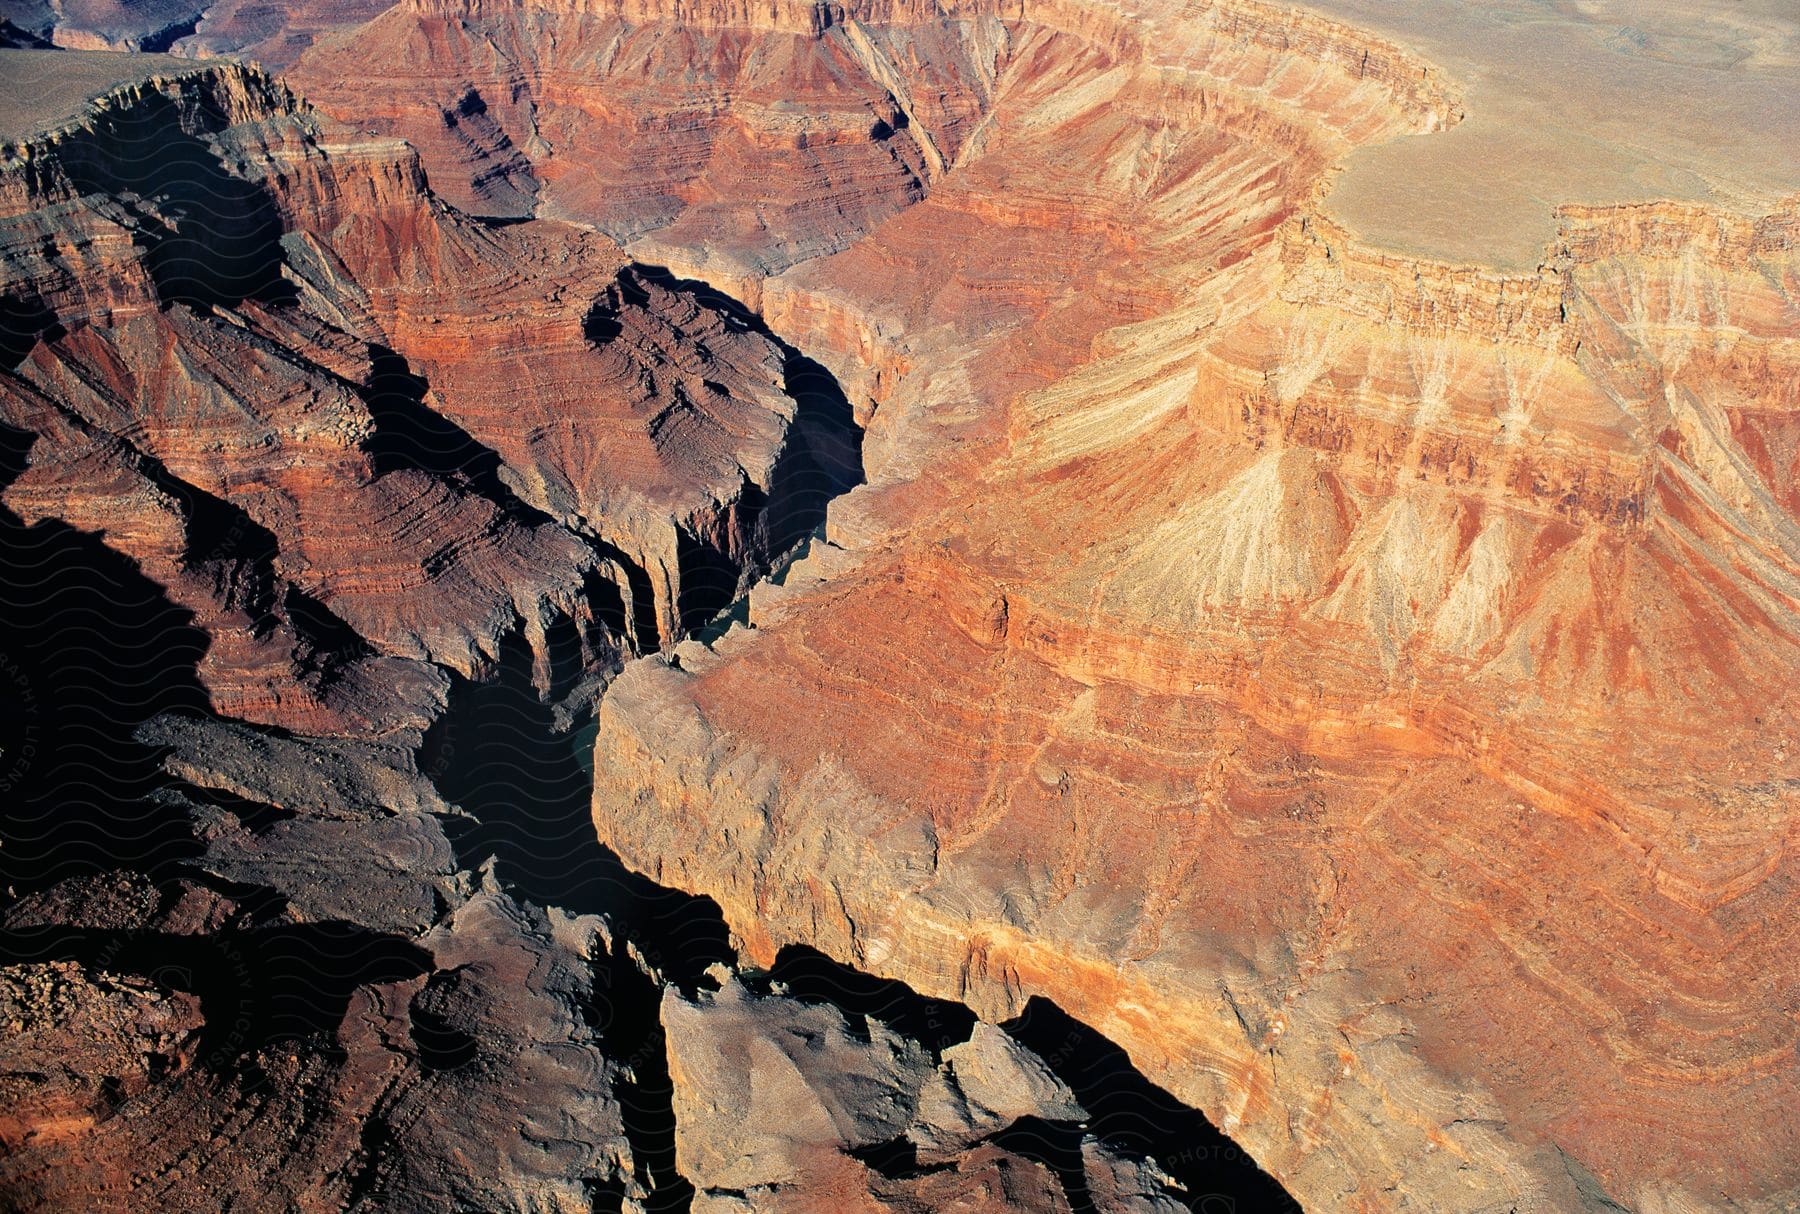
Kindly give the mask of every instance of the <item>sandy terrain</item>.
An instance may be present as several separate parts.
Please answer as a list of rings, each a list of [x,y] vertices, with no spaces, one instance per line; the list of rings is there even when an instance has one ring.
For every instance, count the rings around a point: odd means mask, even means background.
[[[1535,264],[1555,230],[1554,207],[1565,202],[1598,204],[1658,199],[1713,200],[1754,208],[1800,188],[1800,9],[1781,0],[1697,0],[1655,6],[1608,0],[1501,0],[1475,4],[1452,0],[1399,4],[1378,0],[1314,0],[1311,7],[1330,16],[1388,34],[1449,71],[1463,85],[1466,119],[1451,130],[1356,150],[1327,198],[1332,211],[1352,230],[1378,243],[1416,254],[1522,269]]]
[[[70,51],[0,50],[0,137],[26,136],[55,126],[83,112],[91,101],[120,85],[161,75],[175,75],[201,70],[204,65],[178,56]]]

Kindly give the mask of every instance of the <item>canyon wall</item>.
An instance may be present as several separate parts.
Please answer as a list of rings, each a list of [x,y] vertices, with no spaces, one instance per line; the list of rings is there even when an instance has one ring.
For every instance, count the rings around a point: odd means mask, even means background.
[[[522,628],[539,654],[547,687],[550,633],[575,634],[577,667],[598,667],[672,637],[814,526],[824,499],[856,477],[856,427],[823,391],[795,380],[803,362],[732,302],[638,270],[605,238],[560,224],[486,226],[432,197],[411,148],[330,125],[257,70],[234,66],[152,78],[104,98],[75,121],[12,148],[2,185],[9,214],[4,297],[11,345],[2,404],[26,451],[3,500],[27,525],[48,518],[100,533],[168,587],[213,639],[201,669],[215,706],[228,715],[314,731],[386,726],[431,704],[437,666],[471,675],[494,661],[504,637]]]
[[[1134,1065],[1244,1145],[1297,1199],[1321,1210],[1782,1210],[1800,1199],[1800,1066],[1793,1040],[1800,585],[1800,215],[1794,199],[1747,214],[1695,203],[1566,207],[1538,266],[1516,273],[1366,248],[1321,214],[1321,192],[1351,149],[1456,124],[1459,86],[1408,50],[1309,15],[1250,3],[543,4],[416,0],[315,44],[290,75],[340,126],[252,69],[227,67],[127,87],[78,120],[16,143],[5,164],[7,507],[24,526],[128,556],[205,640],[187,696],[262,725],[393,741],[404,773],[447,700],[501,676],[573,714],[599,694],[590,808],[597,836],[637,873],[714,900],[751,967],[781,967],[806,947],[1013,1027],[1050,1003],[1123,1046]],[[718,1208],[778,1208],[797,1185],[846,1200],[949,1201],[936,1179],[1027,1206],[1084,1191],[1159,1202],[1162,1178],[1073,1143],[1047,1172],[925,1106],[965,1065],[914,1043],[863,1052],[834,1015],[793,1008],[751,973],[657,995],[686,1102],[659,1151]],[[459,905],[595,959],[599,935],[481,900],[514,896],[436,862],[356,913],[430,939],[404,980],[450,983]],[[731,1126],[700,1093],[730,1090],[739,1049],[781,1066],[795,1039],[819,1043],[785,1091],[809,1115],[779,1134]],[[270,794],[233,775],[197,849],[220,881],[254,877]],[[14,1002],[70,997],[112,1044],[120,991],[89,968],[18,976]],[[646,1202],[658,1178],[598,1106],[577,1165]],[[205,180],[245,235],[201,259],[179,180]],[[121,164],[122,122],[184,132],[179,172]],[[168,1067],[195,1012],[173,989],[138,1032]],[[292,904],[342,916],[343,893],[284,879]],[[839,1080],[888,1093],[886,1120],[838,1104]],[[426,1030],[475,1018],[447,993],[418,1003]],[[1020,1082],[1044,1118],[1062,1095],[1027,1066]],[[951,1130],[963,1152],[936,1174],[917,1169]]]
[[[326,121],[259,69],[81,56],[79,88],[3,98],[13,131],[0,170],[0,668],[9,686],[0,718],[0,1204],[9,1209],[743,1210],[813,1208],[1180,1209],[1190,1190],[1088,1110],[1148,1082],[1115,1065],[1088,1083],[1069,1048],[1044,1061],[1010,1035],[889,983],[853,999],[850,971],[814,976],[805,957],[740,970],[715,906],[631,874],[594,840],[578,728],[621,661],[695,631],[816,529],[828,500],[860,476],[859,429],[832,377],[715,289],[631,262],[604,236],[559,223],[484,224],[433,196],[411,148]],[[756,1085],[782,1073],[762,1054],[826,1034],[831,1050],[799,1054],[798,1086],[823,1114],[760,1108],[760,1128],[719,1122],[708,1058],[759,1041]],[[707,1160],[747,1127],[784,1146],[760,1173],[720,1177]],[[1281,1190],[1240,1160],[1254,1192]]]
[[[1795,943],[1781,911],[1793,871],[1792,677],[1796,666],[1794,211],[1741,216],[1698,205],[1571,209],[1538,270],[1517,275],[1360,248],[1315,205],[1330,165],[1353,146],[1457,122],[1456,88],[1402,51],[1343,28],[1258,8],[1070,5],[917,13],[881,8],[674,11],[402,7],[298,68],[333,108],[378,111],[477,207],[493,156],[437,135],[472,86],[530,188],[506,204],[588,220],[648,260],[724,282],[840,378],[863,424],[869,484],[837,502],[806,560],[747,598],[747,628],[628,668],[602,701],[594,810],[603,840],[657,879],[713,895],[754,957],[800,942],[1004,1019],[1041,994],[1125,1044],[1134,1059],[1239,1137],[1304,1200],[1324,1208],[1778,1208],[1794,1194],[1796,1073],[1784,1008]],[[378,71],[380,100],[347,85],[362,37],[426,53],[433,82]],[[638,83],[679,61],[691,82],[679,113]]]

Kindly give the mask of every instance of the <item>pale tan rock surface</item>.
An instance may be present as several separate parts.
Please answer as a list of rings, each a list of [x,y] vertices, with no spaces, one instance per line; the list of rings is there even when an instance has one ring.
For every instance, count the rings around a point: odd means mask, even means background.
[[[1788,151],[1800,137],[1800,24],[1784,0],[1678,0],[1650,5],[1613,0],[1550,4],[1522,2],[1388,4],[1369,0],[1322,0],[1307,7],[1408,44],[1466,85],[1464,121],[1439,136],[1402,139],[1352,152],[1325,199],[1331,214],[1371,243],[1412,254],[1516,270],[1532,268],[1556,233],[1559,206],[1679,201],[1711,203],[1749,212],[1762,211],[1800,190],[1800,163]]]
[[[872,1017],[854,1026],[839,1009],[751,991],[733,976],[718,990],[687,999],[670,987],[663,995],[662,1016],[669,1043],[678,1167],[696,1186],[696,1210],[1068,1210],[1072,1191],[1041,1158],[1033,1124],[1086,1122],[1087,1112],[1045,1065],[998,1028],[978,1022],[968,1040],[933,1055]],[[1079,1188],[1088,1209],[1169,1213],[1187,1208],[1187,1195],[1151,1162],[1126,1158],[1089,1135],[1081,1138]]]

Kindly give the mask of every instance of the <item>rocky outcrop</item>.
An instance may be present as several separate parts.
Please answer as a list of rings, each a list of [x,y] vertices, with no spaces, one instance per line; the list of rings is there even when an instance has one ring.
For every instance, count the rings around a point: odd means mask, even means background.
[[[388,6],[380,0],[303,0],[276,8],[243,0],[207,4],[196,0],[155,0],[149,3],[123,3],[118,0],[58,0],[53,4],[36,0],[10,0],[0,10],[16,37],[3,45],[44,48],[52,46],[87,51],[175,52],[184,55],[241,55],[272,68],[286,66],[322,34],[364,23]]]
[[[470,674],[495,660],[503,637],[522,628],[547,664],[547,634],[572,628],[580,665],[597,670],[700,624],[822,517],[822,502],[855,478],[857,430],[829,389],[805,380],[803,361],[727,300],[631,268],[608,241],[553,223],[487,228],[435,200],[408,148],[333,128],[256,70],[232,66],[136,81],[15,146],[0,186],[12,216],[5,253],[9,356],[3,404],[26,453],[4,499],[27,525],[49,518],[101,533],[164,584],[212,639],[200,677],[224,713],[319,732],[421,725],[439,694],[432,665]]]
[[[283,1209],[649,1209],[869,1207],[1178,1210],[1183,1193],[1153,1160],[1113,1142],[1044,1061],[1004,1032],[897,991],[863,1011],[839,1011],[793,966],[740,975],[717,963],[705,975],[681,959],[682,939],[650,933],[652,902],[690,902],[683,916],[707,915],[697,901],[664,891],[638,894],[622,869],[611,879],[600,916],[526,903],[491,859],[481,864],[452,840],[471,811],[445,802],[406,746],[305,736],[190,716],[160,715],[139,730],[162,757],[152,809],[192,835],[194,857],[157,878],[134,868],[89,872],[12,898],[0,912],[0,1081],[8,1100],[0,1125],[0,1195],[10,1208],[266,1208],[275,1192]],[[777,994],[790,980],[806,988],[807,1000]]]
[[[1042,993],[1126,1044],[1135,1059],[1241,1138],[1304,1199],[1324,1205],[1563,1208],[1595,1203],[1778,1206],[1793,1189],[1780,993],[1751,975],[1788,970],[1786,936],[1741,933],[1778,915],[1794,772],[1780,724],[1796,665],[1794,516],[1787,428],[1794,366],[1791,217],[1677,208],[1572,211],[1540,270],[1521,275],[1411,261],[1358,248],[1315,214],[1321,174],[1347,145],[1453,120],[1447,89],[1426,105],[1357,77],[1361,58],[1269,36],[1218,38],[1216,20],[1149,10],[1143,48],[1067,21],[1004,20],[1010,56],[947,172],[841,250],[794,263],[740,261],[773,325],[853,385],[872,483],[832,507],[828,543],[750,600],[749,628],[627,671],[601,706],[595,821],[630,865],[715,897],[754,957],[804,942],[1002,1019]],[[696,265],[736,246],[724,222],[653,237]],[[1690,1126],[1693,1154],[1671,1158],[1629,1110],[1650,1104]],[[737,32],[824,56],[846,31]],[[638,40],[689,37],[673,22],[632,30]]]
[[[708,979],[689,958],[733,959],[710,904],[646,885],[596,846],[586,822],[589,789],[566,733],[622,657],[696,630],[818,526],[826,503],[859,476],[858,428],[832,378],[725,295],[626,259],[603,237],[555,223],[487,226],[438,202],[408,148],[331,126],[254,68],[119,61],[120,79],[33,100],[0,168],[4,328],[0,631],[0,670],[16,691],[0,721],[5,790],[0,984],[0,1203],[12,1208],[683,1209],[694,1196],[678,1144],[717,1136],[684,1072],[671,1079],[660,1009],[685,1009],[682,1058],[697,1067],[707,1038],[731,1037],[730,1001],[753,1000],[756,1032],[789,1038],[845,1016],[833,1008],[746,990],[729,967]],[[884,1025],[870,1030],[920,1066],[902,1075],[928,1161],[917,1169],[837,1153],[840,1177],[866,1176],[866,1200],[1064,1209],[1088,1191],[1106,1208],[1169,1208],[1173,1183],[1152,1160],[1064,1122],[1087,1115],[1042,1060],[986,1026],[927,1066],[932,1045]],[[517,863],[508,830],[534,841],[567,807],[582,833],[547,865]],[[1034,1146],[1030,1119],[1057,1119],[1054,1160]],[[825,1066],[811,1081],[855,1102]]]
[[[1791,915],[1800,596],[1795,206],[1575,208],[1530,273],[1438,264],[1365,248],[1319,215],[1322,186],[1348,149],[1457,121],[1456,89],[1399,47],[1271,7],[1077,2],[1027,6],[409,3],[306,55],[294,77],[358,127],[415,139],[432,180],[492,223],[436,203],[406,148],[330,125],[239,68],[132,86],[80,121],[19,139],[3,185],[23,236],[8,248],[7,505],[43,550],[130,590],[197,674],[174,699],[391,752],[354,759],[400,770],[447,734],[426,719],[486,678],[536,685],[568,717],[608,677],[592,747],[594,827],[632,870],[714,899],[750,966],[717,990],[580,916],[526,909],[498,865],[482,880],[422,791],[383,777],[422,813],[292,813],[264,779],[185,777],[148,804],[143,855],[178,856],[180,923],[262,926],[251,889],[274,890],[297,928],[349,921],[408,946],[342,982],[310,1033],[424,1101],[385,1121],[384,1080],[319,1080],[344,1112],[297,1173],[365,1178],[419,1204],[537,1199],[651,1201],[685,1192],[718,1206],[1160,1201],[1184,1164],[1095,1145],[1041,1074],[978,1097],[980,1059],[783,993],[754,973],[808,946],[1015,1027],[1048,1001],[1122,1045],[1140,1070],[1234,1137],[1305,1203],[1328,1209],[1784,1209],[1800,1190]],[[190,159],[245,220],[227,258],[198,259],[182,191],[120,178],[102,128],[150,105],[202,146]],[[599,1076],[576,1133],[483,1139],[473,1180],[429,1153],[474,1135],[428,1114],[462,1098],[518,1124],[537,1098],[574,1102],[578,1086],[534,1047]],[[115,958],[83,953],[79,992],[107,1046],[100,1070],[25,1101],[57,1118],[150,1068],[110,1007]],[[661,1009],[616,1042],[574,1015],[593,998],[578,958]],[[47,923],[162,913],[128,883],[41,894]],[[233,761],[340,764],[350,752],[230,732]],[[764,1080],[802,1117],[734,1123]],[[133,705],[130,737],[184,749],[178,731]],[[754,578],[825,514],[825,528],[776,579]],[[815,479],[812,514],[781,505],[788,469]],[[824,509],[858,444],[869,481]],[[614,1110],[661,1092],[648,1137]],[[72,834],[39,809],[29,847]],[[84,1159],[157,1157],[127,1138]],[[227,1151],[209,1192],[247,1184]],[[198,1114],[186,1141],[231,1138]],[[358,1196],[319,1179],[317,1205]]]
[[[27,3],[8,3],[5,16],[13,26],[43,43],[78,50],[163,52],[193,31],[205,8],[192,0],[153,0],[149,3],[125,3],[120,0],[75,0],[71,3]]]
[[[1459,104],[1440,72],[1398,47],[1316,17],[1253,3],[1209,4],[1175,26],[1156,6],[1047,3],[683,5],[673,9],[623,3],[533,5],[423,1],[395,6],[365,26],[321,41],[293,67],[292,77],[330,113],[414,141],[445,196],[479,213],[555,215],[592,222],[649,261],[677,267],[755,301],[761,278],[840,251],[952,181],[985,147],[999,107],[1135,63],[1176,87],[1164,113],[1249,104],[1256,122],[1279,127],[1300,117],[1333,139],[1361,142],[1393,128],[1432,130],[1455,122]],[[1042,181],[1010,204],[1028,211],[1065,196],[1082,207],[1090,186],[1074,181]],[[672,108],[660,82],[674,73],[691,82]]]
[[[172,718],[155,718],[147,736],[168,748],[168,782],[155,794],[166,812],[186,817],[205,850],[193,877],[156,882],[125,872],[60,882],[6,909],[7,955],[24,961],[0,972],[15,1011],[1,1047],[13,1089],[0,1185],[14,1208],[55,1208],[73,1204],[191,1209],[265,1205],[272,1191],[296,1209],[345,1208],[365,1201],[390,1208],[589,1209],[597,1192],[642,1199],[654,1182],[634,1159],[618,1096],[629,1084],[592,1016],[609,944],[602,922],[519,904],[488,876],[457,873],[441,825],[446,807],[400,751]]]
[[[854,1027],[839,1009],[751,991],[729,976],[719,991],[690,1000],[666,989],[662,1011],[674,1084],[677,1164],[696,1186],[696,1210],[982,1209],[1047,1211],[1080,1208],[1104,1211],[1177,1211],[1189,1208],[1187,1196],[1151,1161],[1123,1157],[1093,1136],[1080,1134],[1088,1113],[1041,1061],[999,1029],[977,1021],[969,1039],[943,1049],[938,1057],[871,1017]],[[1058,1130],[1081,1138],[1075,1177],[1061,1178],[1049,1163]]]
[[[6,1077],[8,1113],[0,1127],[0,1140],[10,1152],[83,1136],[121,1100],[133,1099],[172,1070],[182,1067],[195,1048],[203,1019],[193,996],[167,992],[144,980],[85,971],[73,962],[12,966],[0,972],[0,1007],[10,1027],[7,1056],[22,1069]]]

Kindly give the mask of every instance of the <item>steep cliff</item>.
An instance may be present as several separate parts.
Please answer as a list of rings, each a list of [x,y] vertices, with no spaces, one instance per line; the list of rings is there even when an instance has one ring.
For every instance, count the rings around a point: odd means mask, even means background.
[[[407,146],[330,124],[254,67],[76,55],[58,89],[22,88],[34,72],[60,71],[61,53],[20,58],[0,95],[12,131],[0,170],[0,723],[0,1206],[23,1209],[685,1210],[695,1205],[696,1144],[733,1131],[708,1119],[697,1059],[743,1035],[736,996],[755,982],[755,1031],[792,1041],[834,1023],[849,1056],[893,1048],[920,1063],[896,1083],[932,1093],[924,1164],[801,1135],[799,1172],[780,1172],[754,1204],[782,1208],[798,1181],[810,1195],[995,1209],[1170,1208],[1188,1193],[1132,1137],[1094,1123],[1043,1059],[950,1004],[916,1024],[910,992],[845,1007],[845,978],[807,985],[805,959],[742,974],[712,905],[629,874],[593,837],[578,725],[621,660],[697,630],[817,528],[828,501],[860,476],[859,429],[835,380],[727,295],[629,261],[604,236],[553,222],[486,225],[439,202]],[[890,1093],[821,1058],[803,1086],[852,1120],[886,1124]],[[713,1209],[742,1204],[701,1184]]]
[[[1795,534],[1792,425],[1796,325],[1791,207],[1756,218],[1696,206],[1570,210],[1539,271],[1513,276],[1360,249],[1315,212],[1323,174],[1349,145],[1453,123],[1459,103],[1429,72],[1340,28],[1144,6],[1127,25],[1107,6],[988,13],[648,14],[487,6],[457,19],[505,49],[538,130],[610,106],[608,123],[677,121],[608,77],[603,47],[733,46],[685,62],[743,125],[769,122],[737,75],[741,61],[811,81],[863,24],[872,44],[1005,34],[1005,61],[962,82],[978,128],[883,217],[860,211],[842,248],[802,245],[816,218],[776,207],[747,244],[717,206],[654,217],[623,188],[586,215],[665,261],[745,286],[773,327],[836,372],[866,426],[871,485],[832,505],[828,543],[748,602],[749,629],[628,670],[602,704],[594,813],[603,837],[637,868],[716,898],[755,956],[798,941],[1004,1018],[1041,993],[1126,1044],[1134,1058],[1243,1139],[1301,1198],[1330,1206],[1777,1206],[1793,1192],[1795,1066],[1782,1034],[1793,943],[1779,912],[1792,869]],[[386,14],[381,35],[428,38],[440,17],[419,8]],[[868,95],[862,76],[837,72],[823,114]],[[586,55],[592,74],[539,89],[555,62]],[[1668,1153],[1660,1127],[1674,1120],[1690,1145]],[[555,140],[531,161],[552,182]]]
[[[1558,237],[1529,272],[1444,264],[1364,247],[1320,212],[1331,171],[1354,148],[1456,124],[1461,92],[1412,53],[1320,18],[1251,3],[535,4],[418,0],[314,47],[292,77],[369,137],[330,125],[242,68],[136,86],[10,156],[8,507],[72,553],[102,529],[207,637],[192,693],[234,715],[326,733],[387,733],[409,754],[437,701],[503,669],[571,707],[623,662],[598,705],[590,808],[600,839],[640,874],[714,899],[750,963],[777,968],[808,947],[1015,1027],[1051,1004],[1122,1045],[1139,1069],[1242,1143],[1301,1201],[1321,1209],[1783,1210],[1800,1195],[1800,1067],[1793,1049],[1800,569],[1800,215],[1793,200],[1751,213],[1693,204],[1564,207]],[[786,997],[753,974],[656,996],[680,1081],[656,1144],[722,1209],[804,1194],[928,1204],[982,1193],[1029,1206],[1106,1190],[1161,1201],[1159,1174],[1073,1141],[1049,1163],[994,1135],[920,1169],[944,1122],[918,1110],[960,1064]],[[119,173],[104,126],[161,97],[244,237],[197,264],[181,191]],[[191,1010],[169,990],[147,1024],[123,1028],[109,969],[14,976],[26,993],[69,982],[121,1092],[179,1060]],[[272,858],[364,853],[292,826],[271,846],[253,796],[171,841],[216,881],[268,882]],[[431,934],[477,887],[434,860],[353,914]],[[740,1045],[781,1075],[796,1124],[736,1126],[723,1114]],[[657,1178],[593,1128],[584,1160],[655,1195]],[[344,913],[344,893],[311,878],[276,883],[301,914]],[[104,1075],[35,1095],[45,1125],[80,1113]],[[879,1113],[843,1105],[839,1084],[882,1094]],[[757,580],[822,518],[801,559]],[[433,201],[429,179],[485,221]]]
[[[421,661],[469,674],[494,660],[503,637],[522,628],[548,664],[547,634],[566,628],[578,635],[577,665],[595,670],[673,637],[815,524],[824,500],[856,476],[856,429],[794,355],[726,299],[636,272],[605,239],[553,223],[485,227],[431,196],[410,148],[332,127],[255,69],[229,66],[138,80],[10,148],[1,185],[7,206],[5,418],[26,450],[4,500],[27,526],[48,518],[100,533],[167,587],[212,639],[200,673],[223,713],[311,730],[381,727],[430,708],[436,676]]]
[[[603,704],[596,821],[629,862],[716,897],[755,951],[798,939],[1003,1017],[1040,993],[1105,1031],[1238,1137],[1306,1200],[1384,1208],[1371,1177],[1446,1208],[1480,1208],[1499,1194],[1528,1208],[1571,1208],[1601,1190],[1622,1203],[1778,1206],[1792,1189],[1794,1071],[1783,1009],[1794,944],[1781,910],[1793,869],[1795,598],[1792,430],[1795,344],[1793,217],[1633,212],[1572,216],[1559,262],[1524,281],[1392,265],[1294,229],[1282,286],[1259,307],[1182,343],[1150,323],[1064,382],[1018,400],[979,499],[870,535],[864,522],[751,603],[755,627],[669,669],[634,667]],[[832,712],[776,709],[797,686]],[[1669,1156],[1659,1126],[1679,1119],[1689,1149]]]

